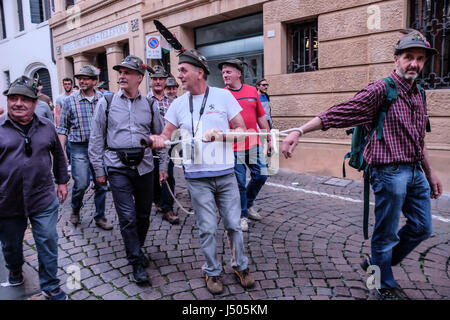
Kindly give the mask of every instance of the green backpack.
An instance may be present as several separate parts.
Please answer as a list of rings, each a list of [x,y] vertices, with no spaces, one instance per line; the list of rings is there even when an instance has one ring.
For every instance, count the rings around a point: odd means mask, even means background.
[[[383,103],[380,108],[375,124],[369,133],[364,125],[360,125],[346,131],[347,135],[352,134],[351,151],[345,155],[343,165],[343,177],[346,177],[345,168],[345,160],[349,158],[349,166],[358,170],[359,171],[364,171],[364,205],[363,228],[364,240],[368,239],[369,200],[370,192],[369,173],[368,175],[369,166],[363,157],[363,155],[365,148],[375,132],[378,128],[377,139],[381,141],[383,130],[385,117],[391,105],[396,102],[398,95],[398,90],[394,81],[390,76],[382,79],[386,84],[385,98]],[[423,100],[426,101],[425,92],[421,86],[417,84],[418,89],[421,93]],[[430,132],[431,130],[429,121],[428,120],[426,131]]]

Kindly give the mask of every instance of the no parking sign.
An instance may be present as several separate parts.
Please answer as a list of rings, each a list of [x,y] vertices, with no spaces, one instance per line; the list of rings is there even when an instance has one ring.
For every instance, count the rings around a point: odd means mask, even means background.
[[[160,59],[162,58],[162,54],[160,36],[152,35],[150,36],[146,36],[146,55],[147,59]]]

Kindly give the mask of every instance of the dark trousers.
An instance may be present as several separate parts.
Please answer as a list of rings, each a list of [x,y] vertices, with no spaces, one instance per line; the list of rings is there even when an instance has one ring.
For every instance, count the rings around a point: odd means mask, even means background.
[[[161,187],[160,200],[160,207],[163,212],[167,212],[174,209],[173,208],[174,200],[170,192],[166,183],[162,183]],[[172,160],[169,160],[168,169],[168,177],[167,181],[170,187],[170,191],[171,190],[173,194],[175,189],[174,168],[174,164]]]
[[[108,168],[108,178],[110,185],[116,210],[118,215],[121,233],[123,238],[126,250],[127,258],[130,264],[134,265],[142,262],[143,254],[141,248],[144,244],[150,223],[150,216],[152,203],[153,185],[153,172],[140,176],[136,170],[125,168]]]
[[[153,192],[152,190],[153,198],[153,202],[156,205],[160,206],[161,200],[161,185],[159,181],[159,160],[154,158],[154,168],[153,172],[157,173],[156,174],[155,178],[154,176],[153,187]],[[153,152],[153,156],[157,156],[156,152],[154,150]]]

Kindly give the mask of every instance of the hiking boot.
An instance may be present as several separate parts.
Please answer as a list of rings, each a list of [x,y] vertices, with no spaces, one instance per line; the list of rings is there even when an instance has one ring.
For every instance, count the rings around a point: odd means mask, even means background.
[[[52,291],[42,291],[43,296],[48,300],[68,300],[68,298],[65,292],[59,288],[56,289]]]
[[[250,219],[258,221],[262,219],[262,216],[254,209],[252,208],[254,207],[250,207],[249,209],[248,207],[248,214]]]
[[[378,300],[409,300],[408,296],[403,292],[403,290],[398,287],[394,287],[396,288],[384,289],[377,289],[376,292],[376,296]]]
[[[177,224],[179,223],[179,219],[177,215],[175,214],[173,210],[170,210],[166,212],[163,212],[163,219],[167,220],[169,223],[173,224]]]
[[[69,220],[72,224],[76,225],[80,223],[80,208],[76,209],[72,208],[72,212]]]
[[[361,267],[366,273],[368,269],[372,264],[371,257],[369,255],[365,255],[361,263],[360,264]]]
[[[24,278],[22,272],[22,270],[15,272],[10,271],[8,280],[9,286],[13,287],[22,285],[24,282]]]
[[[104,230],[109,230],[113,229],[113,225],[109,222],[108,222],[106,218],[101,218],[95,222],[98,227]]]
[[[212,294],[219,294],[223,292],[223,285],[222,280],[220,276],[211,276],[205,275],[205,277],[207,288]]]
[[[133,265],[133,270],[131,278],[134,281],[138,284],[143,284],[145,283],[150,284],[150,280],[148,275],[145,270],[144,267],[141,263],[140,263]]]
[[[244,217],[241,217],[241,228],[243,232],[247,232],[248,230],[248,219]]]
[[[254,286],[255,281],[248,268],[244,269],[246,270],[240,271],[239,271],[235,269],[234,272],[237,276],[238,277],[243,288],[250,288]]]

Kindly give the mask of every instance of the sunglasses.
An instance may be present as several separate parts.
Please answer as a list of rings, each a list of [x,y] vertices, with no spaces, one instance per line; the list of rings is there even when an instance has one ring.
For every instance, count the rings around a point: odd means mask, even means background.
[[[25,145],[24,144],[25,154],[27,157],[31,157],[32,153],[31,140],[29,137],[25,137],[24,139]]]
[[[267,87],[270,85],[268,84],[260,84],[260,86]]]

